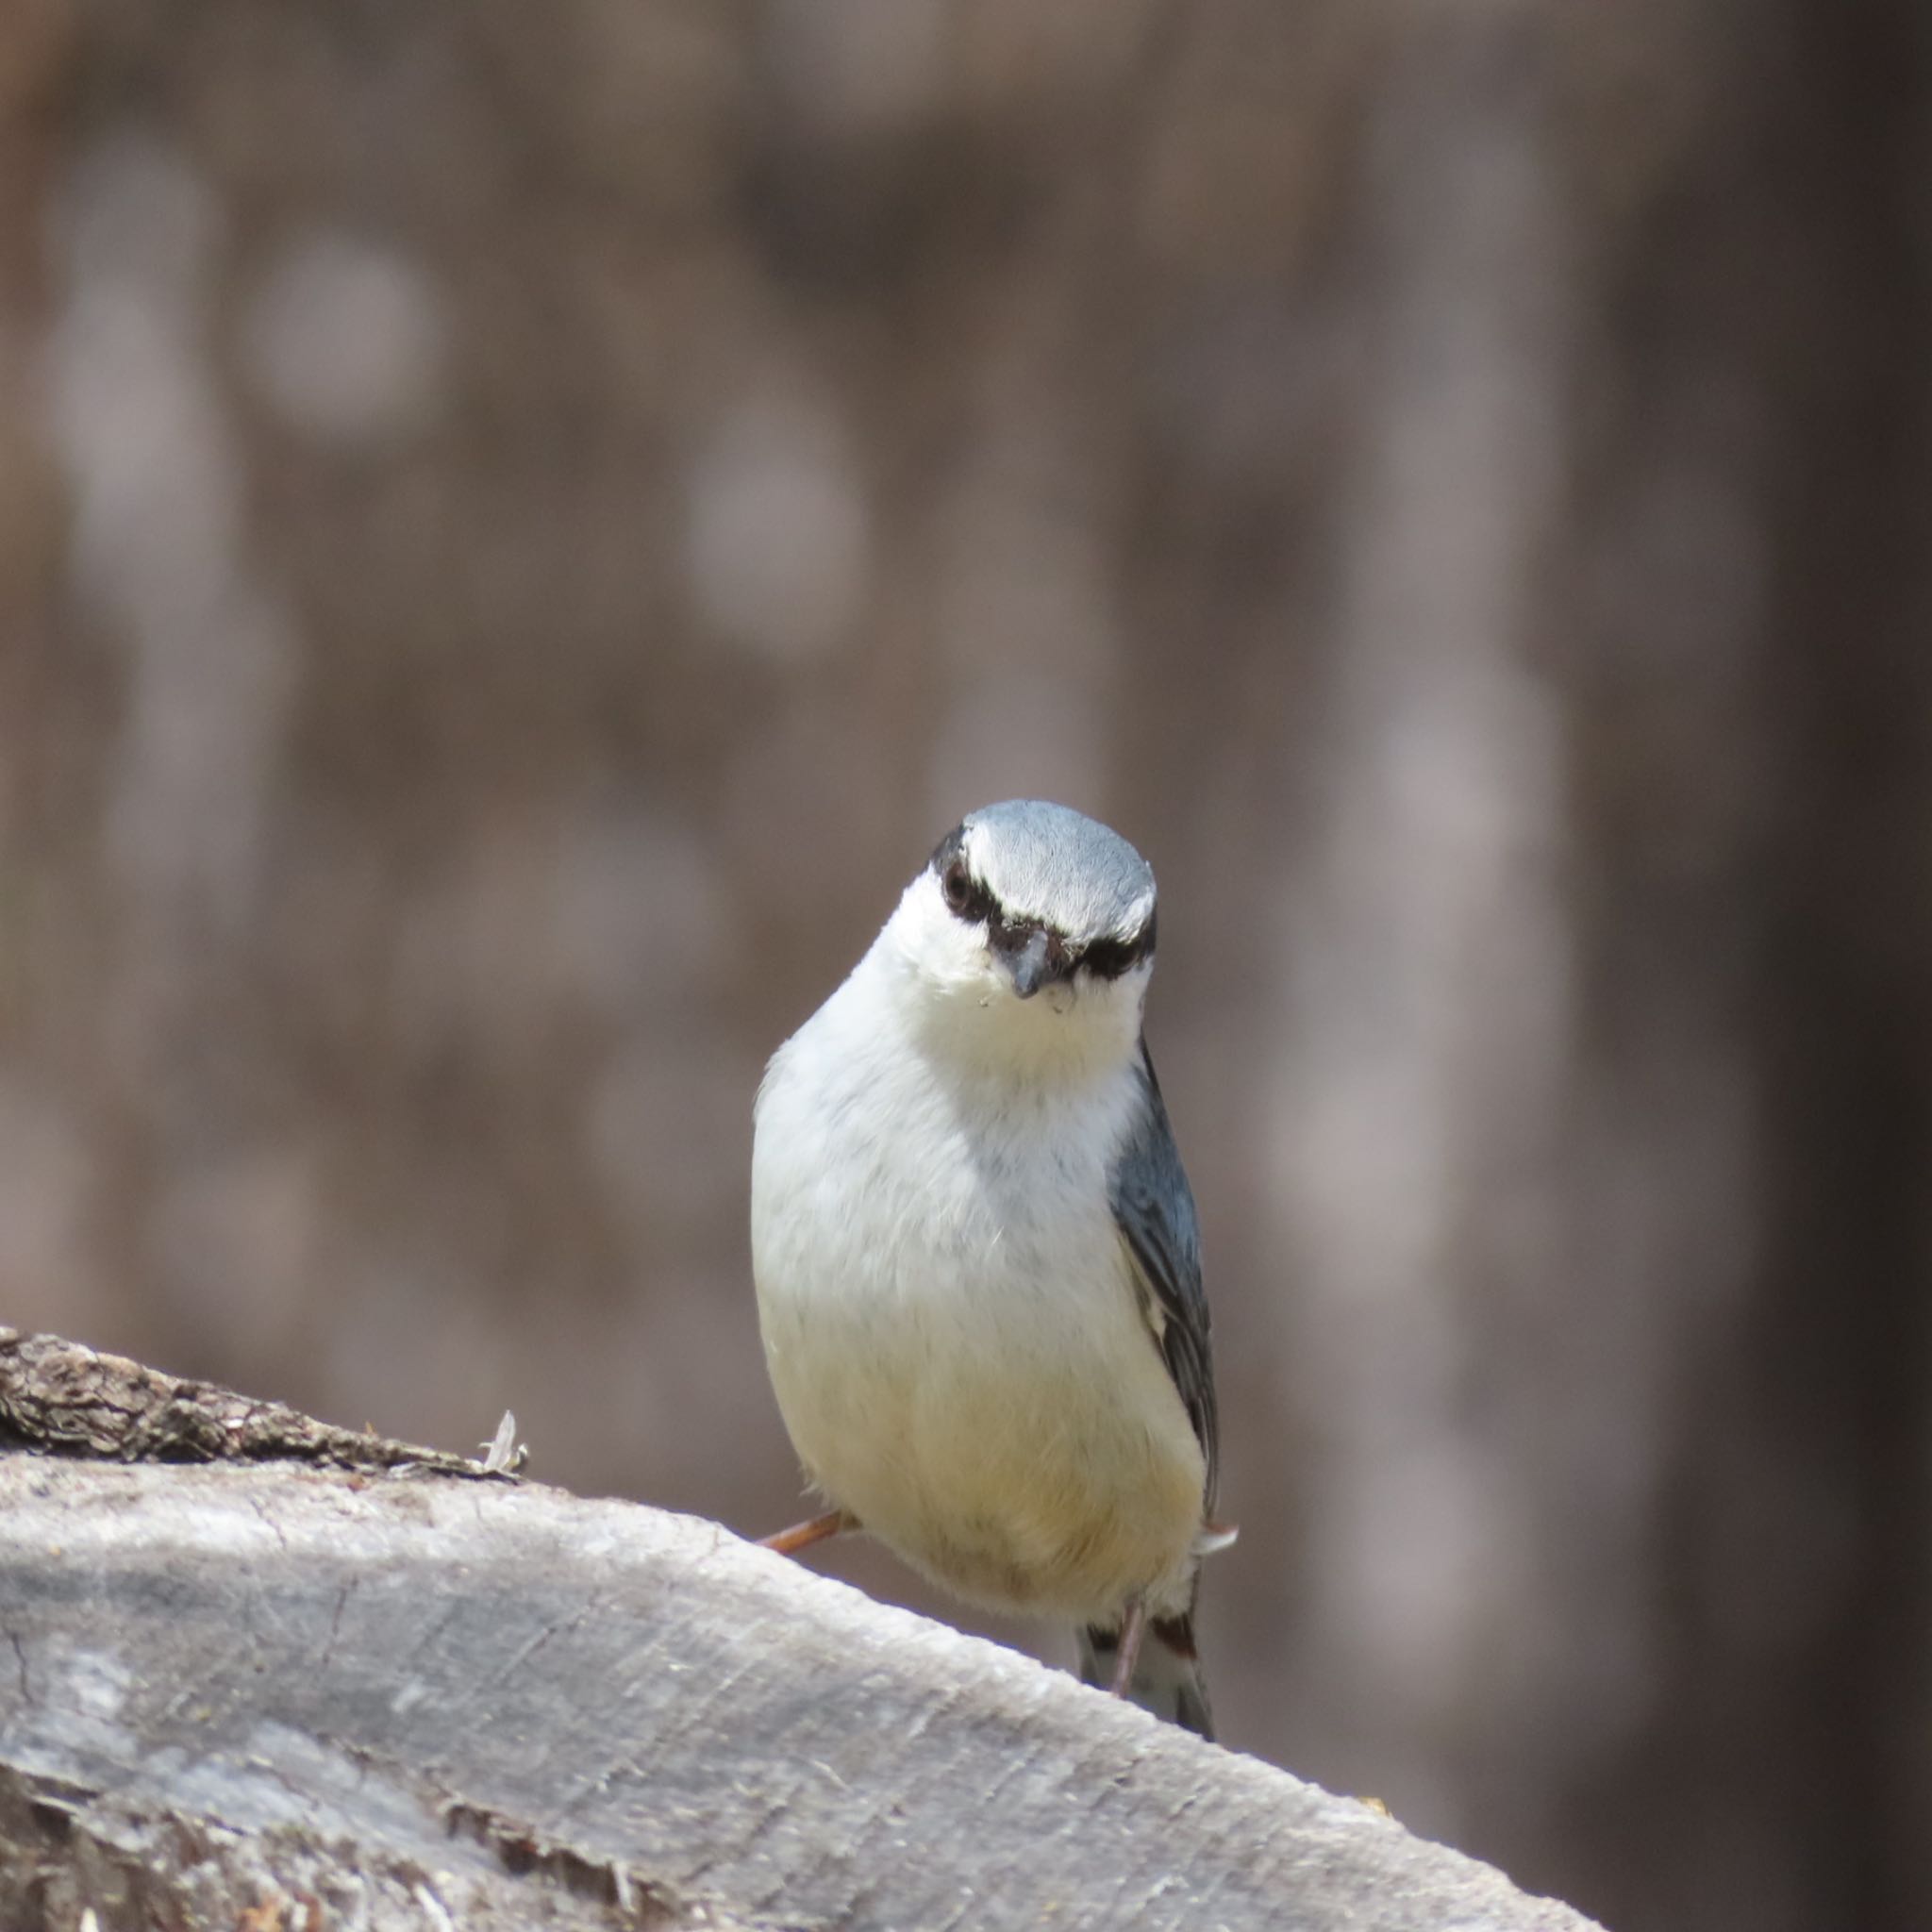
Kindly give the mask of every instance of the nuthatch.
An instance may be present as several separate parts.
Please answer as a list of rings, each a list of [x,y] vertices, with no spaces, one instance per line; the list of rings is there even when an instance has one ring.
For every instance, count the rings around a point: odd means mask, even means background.
[[[861,1526],[937,1584],[975,1605],[1071,1620],[1078,1628],[1083,1676],[1208,1737],[1212,1724],[1191,1631],[1200,1558],[1233,1537],[1214,1524],[1218,1429],[1194,1207],[1141,1031],[1156,936],[1156,881],[1141,857],[1113,831],[1062,806],[1021,800],[976,810],[942,841],[851,975],[773,1058],[758,1096],[752,1183],[752,1246],[764,1349],[781,1412],[808,1478],[832,1509],[772,1542],[792,1550],[834,1530]]]

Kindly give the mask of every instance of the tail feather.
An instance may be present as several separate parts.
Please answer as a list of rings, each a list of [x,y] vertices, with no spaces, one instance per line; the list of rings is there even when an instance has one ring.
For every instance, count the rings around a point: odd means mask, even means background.
[[[1158,1717],[1211,1740],[1215,1736],[1211,1711],[1194,1641],[1191,1614],[1186,1613],[1175,1617],[1150,1619],[1143,1638],[1128,1694],[1133,1702]],[[1081,1680],[1105,1690],[1112,1686],[1121,1633],[1118,1627],[1086,1626],[1078,1631]]]

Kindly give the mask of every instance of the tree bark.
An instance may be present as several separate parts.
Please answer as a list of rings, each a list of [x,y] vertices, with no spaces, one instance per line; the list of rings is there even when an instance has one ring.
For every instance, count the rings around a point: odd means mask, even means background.
[[[10,1927],[243,1925],[251,1932],[467,1926],[1252,1927],[1583,1932],[1586,1921],[1355,1802],[1187,1736],[1016,1655],[868,1599],[703,1522],[490,1475],[481,1464],[340,1429],[52,1340],[0,1334],[0,1922]]]

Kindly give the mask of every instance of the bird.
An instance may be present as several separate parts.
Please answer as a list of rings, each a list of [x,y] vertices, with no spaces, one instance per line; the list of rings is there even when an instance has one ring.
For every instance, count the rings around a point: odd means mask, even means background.
[[[824,1536],[860,1528],[946,1593],[975,1607],[1072,1623],[1083,1678],[1210,1740],[1215,1730],[1193,1633],[1200,1562],[1235,1534],[1215,1521],[1220,1447],[1197,1213],[1144,1038],[1143,1008],[1155,958],[1158,902],[1153,870],[1125,838],[1059,803],[1020,798],[972,811],[941,841],[852,973],[771,1058],[755,1101],[751,1198],[753,1269],[763,1350],[781,1417],[823,1514],[764,1541],[793,1554]]]

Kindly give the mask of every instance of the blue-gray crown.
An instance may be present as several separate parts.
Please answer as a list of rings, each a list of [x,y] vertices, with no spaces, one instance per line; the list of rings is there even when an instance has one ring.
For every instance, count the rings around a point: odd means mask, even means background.
[[[1156,893],[1153,871],[1133,846],[1107,826],[1069,808],[1041,800],[1013,800],[983,808],[969,814],[935,851],[931,866],[942,879],[953,861],[963,859],[975,885],[1006,924],[1036,924],[1049,928],[1077,948],[1107,941],[1151,951]]]

